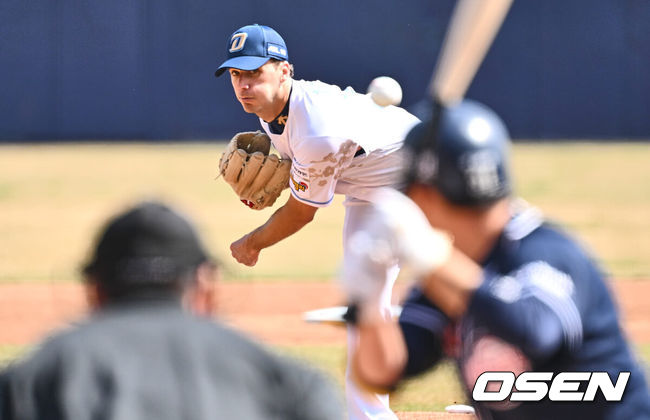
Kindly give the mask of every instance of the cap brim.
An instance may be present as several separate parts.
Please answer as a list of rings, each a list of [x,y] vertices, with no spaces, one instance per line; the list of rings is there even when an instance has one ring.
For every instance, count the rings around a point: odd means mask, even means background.
[[[266,63],[271,57],[238,56],[230,59],[226,61],[219,67],[215,73],[215,76],[218,77],[226,71],[227,69],[232,68],[249,71],[257,69]]]

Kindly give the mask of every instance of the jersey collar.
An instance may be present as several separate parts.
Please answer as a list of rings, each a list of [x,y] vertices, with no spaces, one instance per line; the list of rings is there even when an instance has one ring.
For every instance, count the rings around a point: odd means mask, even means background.
[[[544,223],[544,216],[540,209],[529,204],[522,199],[516,197],[511,204],[511,217],[501,234],[488,254],[481,263],[483,267],[496,263],[495,259],[501,254],[505,247],[515,246],[521,240],[530,234],[538,228]]]
[[[532,206],[520,198],[513,200],[511,208],[512,218],[506,226],[504,232],[508,237],[509,239],[518,241],[529,235],[533,231],[539,227],[544,221],[544,217],[541,211],[536,207]]]
[[[289,111],[290,100],[293,87],[292,85],[289,96],[285,105],[281,112],[270,122],[268,124],[271,133],[278,135],[283,133],[285,127],[288,119]]]

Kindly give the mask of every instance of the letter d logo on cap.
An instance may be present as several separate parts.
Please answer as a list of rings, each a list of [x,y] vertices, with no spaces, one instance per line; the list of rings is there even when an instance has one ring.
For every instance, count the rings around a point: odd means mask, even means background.
[[[230,54],[231,53],[239,51],[244,48],[245,42],[247,38],[248,34],[246,33],[238,33],[234,35],[233,36],[231,40],[231,47],[229,50]]]

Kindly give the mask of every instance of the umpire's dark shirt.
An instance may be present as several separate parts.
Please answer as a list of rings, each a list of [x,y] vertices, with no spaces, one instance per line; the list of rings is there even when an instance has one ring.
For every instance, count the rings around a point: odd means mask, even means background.
[[[339,397],[325,380],[314,372],[271,354],[242,336],[209,320],[203,320],[183,312],[178,304],[167,302],[125,304],[100,312],[81,325],[55,336],[47,341],[30,357],[9,367],[0,380],[0,418],[4,420],[15,419],[125,420],[238,419],[243,420],[266,419],[341,419]]]

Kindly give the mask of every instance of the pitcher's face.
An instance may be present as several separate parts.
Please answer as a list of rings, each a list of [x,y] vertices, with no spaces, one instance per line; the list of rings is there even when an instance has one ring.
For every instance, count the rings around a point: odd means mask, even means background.
[[[286,80],[282,63],[269,61],[255,70],[242,70],[233,68],[229,69],[231,80],[236,97],[244,109],[248,113],[253,113],[261,117],[268,114],[270,110],[277,108],[277,104],[281,84]]]

